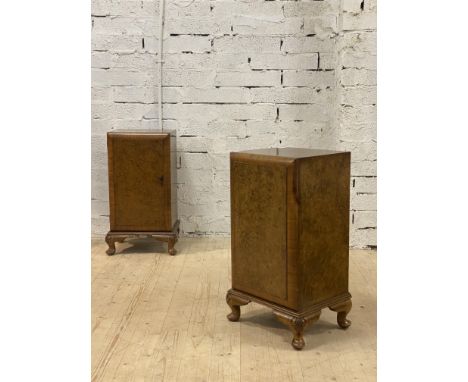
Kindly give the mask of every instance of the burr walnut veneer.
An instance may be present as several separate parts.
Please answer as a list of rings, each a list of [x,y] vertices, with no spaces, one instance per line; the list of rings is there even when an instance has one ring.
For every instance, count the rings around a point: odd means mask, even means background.
[[[109,181],[110,222],[110,230],[106,237],[106,241],[109,247],[107,251],[109,255],[115,254],[115,242],[122,242],[128,238],[148,237],[167,242],[169,254],[174,255],[175,251],[174,246],[178,236],[179,222],[177,218],[176,195],[176,162],[175,135],[172,131],[164,132],[156,130],[115,130],[107,133]]]
[[[282,148],[254,150],[230,154],[231,188],[231,211],[232,287],[227,293],[226,300],[232,311],[228,316],[229,321],[237,321],[240,317],[240,306],[252,301],[271,307],[278,319],[289,327],[293,333],[292,346],[298,350],[304,347],[303,333],[306,326],[319,319],[321,310],[327,307],[337,312],[338,326],[346,329],[351,323],[346,317],[351,308],[351,296],[348,290],[349,238],[350,153],[321,150]]]

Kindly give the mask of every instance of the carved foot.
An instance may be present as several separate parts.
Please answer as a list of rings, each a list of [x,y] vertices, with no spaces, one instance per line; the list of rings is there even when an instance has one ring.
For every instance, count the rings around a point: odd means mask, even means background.
[[[174,239],[169,239],[168,242],[168,251],[169,255],[174,256],[176,253],[177,252],[175,248],[174,248],[176,241],[175,237]]]
[[[231,293],[231,289],[227,293],[226,297],[226,301],[229,306],[230,306],[232,312],[226,316],[228,319],[233,322],[238,321],[240,318],[240,306],[248,304],[250,301],[237,296],[235,296]]]
[[[339,326],[343,329],[347,329],[351,324],[351,320],[347,319],[347,315],[350,311],[352,307],[352,304],[351,299],[347,301],[338,305],[330,306],[329,309],[338,313],[337,316],[337,322]]]
[[[321,311],[318,312],[311,316],[307,317],[299,318],[291,316],[282,312],[273,311],[278,320],[284,324],[289,327],[293,334],[293,338],[292,343],[293,348],[297,350],[301,350],[305,346],[305,342],[303,338],[303,334],[306,327],[319,319]]]
[[[112,235],[109,233],[108,233],[105,238],[106,243],[107,243],[109,248],[106,251],[106,252],[109,256],[114,255],[116,251],[115,244],[116,242],[123,243],[126,237],[124,236],[118,236]]]
[[[115,254],[116,249],[115,246],[115,241],[108,233],[105,238],[105,240],[108,246],[108,248],[106,251],[107,255],[111,256],[111,255]]]

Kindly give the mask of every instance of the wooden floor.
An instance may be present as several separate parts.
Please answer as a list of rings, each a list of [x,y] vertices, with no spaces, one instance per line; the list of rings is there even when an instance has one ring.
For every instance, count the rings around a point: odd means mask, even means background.
[[[241,320],[235,323],[228,321],[225,315],[230,311],[225,301],[225,295],[230,286],[230,240],[225,238],[183,238],[177,244],[178,254],[173,257],[167,255],[165,244],[142,240],[117,245],[117,254],[111,257],[105,254],[106,245],[103,240],[93,241],[92,250],[92,381],[179,381],[183,382],[202,381],[376,381],[376,253],[369,251],[350,251],[350,291],[353,296],[353,309],[349,315],[354,324],[346,331],[339,329],[336,323],[336,313],[324,309],[319,321],[307,329],[305,336],[306,346],[302,351],[295,351],[290,344],[292,337],[290,331],[276,320],[269,309],[253,303],[241,308]]]

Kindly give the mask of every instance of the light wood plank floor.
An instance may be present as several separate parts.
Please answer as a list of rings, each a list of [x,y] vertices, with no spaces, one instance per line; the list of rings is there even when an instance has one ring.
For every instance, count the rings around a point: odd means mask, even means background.
[[[302,351],[295,351],[290,344],[292,337],[290,331],[276,320],[269,309],[253,303],[241,308],[241,320],[233,324],[225,318],[230,309],[225,302],[225,295],[230,286],[230,242],[228,238],[182,238],[177,244],[178,254],[173,257],[168,255],[164,244],[143,240],[117,244],[117,254],[109,258],[105,253],[106,246],[103,240],[94,240],[92,247],[92,381],[179,381],[183,382],[212,381],[318,381],[376,381],[376,253],[371,251],[350,251],[350,291],[353,296],[353,309],[349,315],[354,324],[344,332],[336,324],[336,313],[324,309],[320,320],[308,328],[305,336],[306,346]]]

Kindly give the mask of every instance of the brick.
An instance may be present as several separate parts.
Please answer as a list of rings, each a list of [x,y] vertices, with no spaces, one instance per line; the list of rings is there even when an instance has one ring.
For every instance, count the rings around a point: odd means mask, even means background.
[[[118,36],[122,35],[131,36],[151,36],[149,35],[157,36],[159,32],[157,19],[154,15],[150,17],[97,17],[93,18],[93,33],[96,35],[101,35]]]
[[[375,86],[359,86],[355,87],[345,87],[341,89],[340,96],[340,102],[341,104],[357,106],[362,105],[375,105],[377,98],[377,90]]]
[[[376,176],[377,174],[377,165],[376,167],[377,162],[375,161],[361,161],[359,162],[352,162],[351,165],[351,175],[354,176]]]
[[[214,82],[216,86],[275,86],[280,85],[281,77],[281,71],[270,71],[231,71],[227,72],[223,71],[218,71],[215,76],[215,80]]]
[[[142,0],[94,0],[91,2],[92,6],[92,15],[97,16],[119,16],[150,17],[154,17],[159,11],[159,2],[155,1]]]
[[[206,103],[248,103],[251,97],[249,89],[243,88],[226,88],[210,89],[188,88],[175,87],[173,88],[164,88],[163,98],[165,102]]]
[[[357,248],[367,248],[370,246],[377,246],[377,229],[370,229],[355,229],[351,230],[350,239],[350,246]]]
[[[131,53],[136,52],[142,49],[142,42],[141,37],[133,36],[111,36],[105,35],[93,34],[92,45],[92,51],[109,51],[123,53]]]
[[[366,52],[373,54],[375,54],[377,45],[377,41],[376,31],[360,31],[358,32],[348,32],[343,35],[342,44],[343,48],[349,48],[355,51]]]
[[[252,55],[250,65],[252,69],[311,69],[313,70],[318,69],[318,53],[310,53],[308,54],[292,54],[282,55],[274,54]]]
[[[210,172],[213,167],[211,163],[210,156],[202,153],[181,152],[179,155],[181,159],[182,168],[192,169],[199,170],[210,170]],[[178,178],[178,182],[180,181]]]
[[[361,12],[361,6],[362,0],[343,0],[343,11],[346,12],[355,13],[357,14]]]
[[[329,121],[331,111],[329,105],[317,105],[312,104],[308,105],[279,105],[279,119],[282,121],[303,121],[324,122]]]
[[[217,2],[210,2],[213,7],[212,13],[213,17],[220,18],[225,18],[239,15],[240,16],[247,15],[251,17],[254,17],[261,21],[263,19],[278,19],[284,17],[282,7],[283,6],[282,2],[271,1],[254,1],[250,2],[230,1],[215,1]]]
[[[97,103],[108,103],[112,102],[112,89],[109,87],[94,87],[91,89],[91,93],[92,103],[96,104]]]
[[[251,98],[252,102],[272,102],[290,104],[288,103],[297,104],[308,104],[312,103],[317,104],[330,104],[333,100],[335,94],[331,90],[326,90],[314,89],[302,87],[303,88],[256,88],[250,89]]]
[[[166,34],[196,34],[219,35],[227,34],[231,32],[229,21],[230,20],[213,18],[211,15],[207,17],[189,17],[174,19],[169,19],[166,21],[164,30]]]
[[[112,88],[112,98],[114,102],[132,102],[149,103],[153,103],[158,102],[158,93],[157,88],[153,87],[131,86],[118,86]]]
[[[248,35],[252,36],[257,35],[281,36],[289,35],[293,35],[301,32],[301,28],[303,23],[302,18],[297,17],[295,18],[286,18],[281,17],[271,18],[261,18],[250,15],[237,15],[232,18],[233,33],[241,35]]]
[[[330,71],[331,72],[315,71],[297,71],[299,70],[289,71],[283,71],[283,86],[305,86],[314,88],[317,87],[319,88],[334,87],[335,81],[335,73]]]
[[[93,104],[91,110],[92,114],[92,118],[97,119],[109,119],[113,118],[118,119],[140,119],[147,115],[151,114],[155,108],[155,106],[150,104],[116,103],[110,104]]]
[[[341,63],[344,68],[351,68],[372,70],[376,71],[377,67],[377,60],[375,55],[372,55],[366,52],[359,52],[352,50],[347,50],[342,53]]]
[[[370,120],[376,120],[376,107],[369,105],[361,105],[356,107],[350,106],[342,108],[342,119],[345,123],[350,124],[363,124]]]
[[[205,70],[194,70],[168,69],[163,71],[163,85],[166,86],[197,87],[195,88],[212,87],[215,81],[216,72],[214,70],[210,71]]]
[[[112,86],[110,85],[119,86],[128,86],[133,85],[138,86],[149,85],[154,83],[155,74],[147,71],[141,71],[129,70],[117,68],[118,69],[101,70],[103,69],[92,69],[92,84],[95,86]]]
[[[336,15],[328,15],[321,17],[312,17],[304,16],[304,22],[303,33],[306,35],[316,34],[318,37],[323,39],[333,37],[338,33],[338,20]]]
[[[209,168],[199,169],[183,167],[177,170],[177,179],[179,183],[189,186],[186,192],[182,193],[181,194],[179,199],[186,203],[194,203],[194,196],[190,192],[190,186],[206,186],[204,187],[211,185],[214,179],[213,171]],[[209,195],[206,195],[201,202],[200,198],[196,199],[196,203],[202,203],[207,204],[211,201]]]
[[[340,137],[342,140],[353,141],[366,141],[372,139],[376,139],[376,121],[372,120],[359,123],[353,123],[347,120],[346,123],[342,123],[340,127]]]
[[[91,59],[91,67],[94,68],[103,68],[107,69],[110,68],[111,64],[111,55],[107,52],[92,52]]]
[[[181,52],[186,51],[199,53],[208,52],[211,50],[211,38],[204,36],[177,36],[173,37],[169,37],[164,40],[164,52],[170,53]]]
[[[346,13],[343,14],[343,30],[347,31],[350,30],[354,31],[355,30],[359,30],[376,29],[376,16],[374,12],[362,12],[358,14]]]
[[[375,177],[355,177],[351,179],[352,187],[351,192],[360,193],[377,193],[377,178]]]
[[[318,17],[329,14],[333,15],[337,14],[339,5],[339,1],[313,1],[307,2],[303,1],[299,2],[289,1],[284,1],[284,17],[300,17],[305,15]]]
[[[351,229],[377,229],[377,211],[353,211],[351,214]]]
[[[212,146],[212,139],[205,137],[199,137],[187,136],[181,135],[183,136],[178,137],[177,144],[178,150],[182,151],[191,152],[207,152],[211,150]]]
[[[357,194],[351,193],[351,210],[376,210],[377,202],[377,198],[376,194],[372,194],[362,193]]]
[[[210,1],[206,0],[203,0],[191,2],[191,1],[187,0],[183,1],[176,2],[170,2],[166,3],[166,20],[190,17],[195,18],[200,17],[209,16],[211,12],[210,7]]]
[[[213,47],[213,51],[227,53],[247,52],[258,53],[278,53],[280,50],[280,45],[281,41],[280,37],[262,36],[224,36],[220,37],[214,38]]]
[[[336,43],[334,39],[327,38],[323,39],[316,36],[310,36],[306,37],[284,37],[283,42],[281,49],[282,52],[293,53],[318,53],[316,52],[325,53],[333,53],[336,49]]]
[[[95,216],[104,217],[108,217],[109,215],[109,202],[106,200],[92,200],[91,203],[91,208]]]
[[[250,68],[248,58],[252,55],[248,53],[219,53],[211,52],[209,53],[196,53],[192,54],[176,53],[168,53],[164,54],[164,68],[173,69],[194,69],[198,70],[201,68],[212,68],[221,71],[224,69],[234,69],[239,70],[243,69],[245,70]]]
[[[139,51],[126,54],[119,54],[117,53],[109,54],[109,66],[112,68],[118,68],[136,71],[143,71],[149,73],[153,72],[156,73],[158,69],[158,58],[157,54],[144,51]]]
[[[350,68],[348,69],[343,69],[341,72],[341,81],[344,86],[367,85],[376,85],[377,77],[375,70],[359,69]]]
[[[319,69],[322,70],[333,70],[337,67],[338,61],[337,63],[337,58],[335,54],[325,53],[320,53],[319,65]]]

